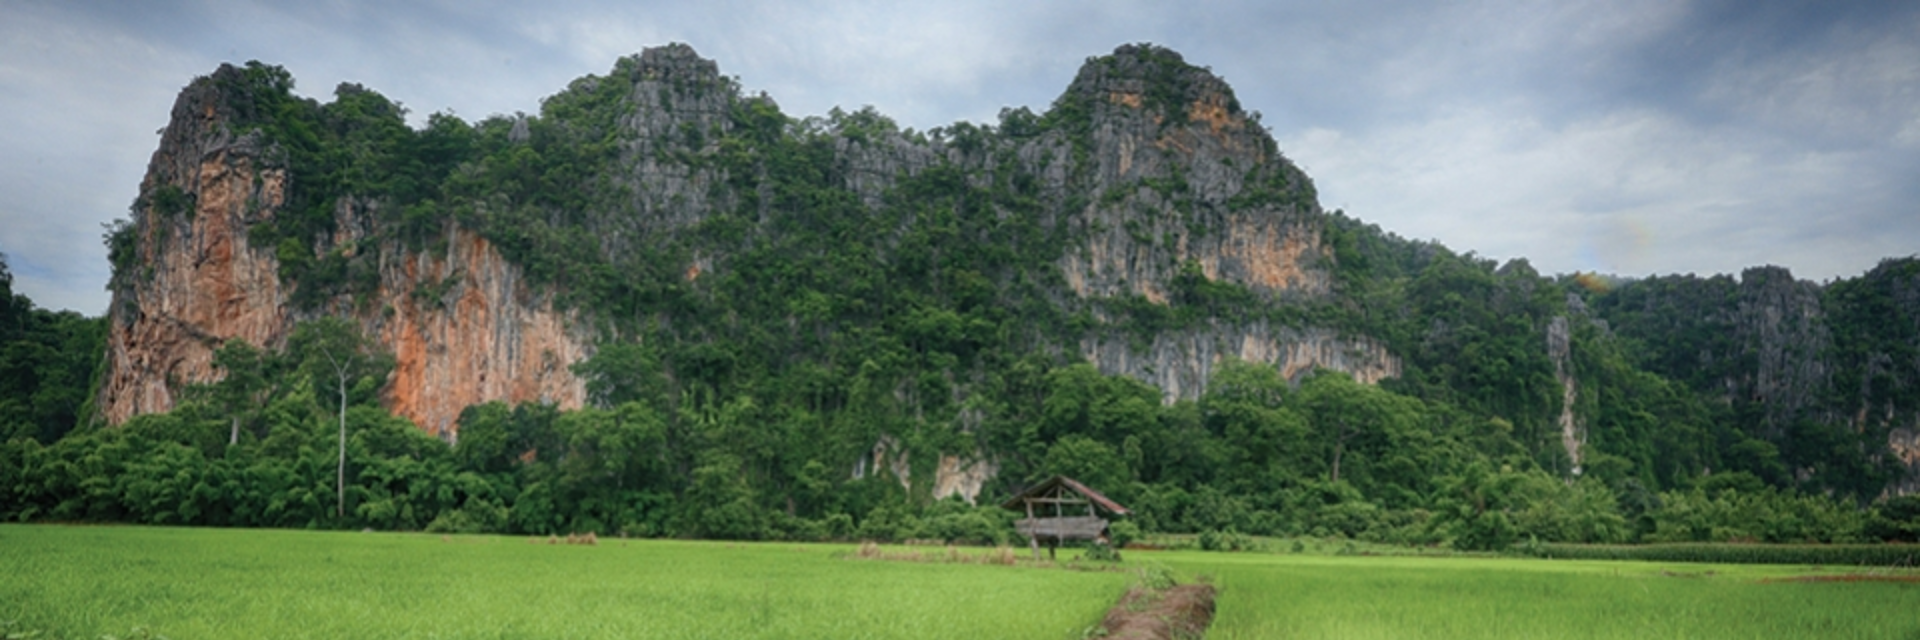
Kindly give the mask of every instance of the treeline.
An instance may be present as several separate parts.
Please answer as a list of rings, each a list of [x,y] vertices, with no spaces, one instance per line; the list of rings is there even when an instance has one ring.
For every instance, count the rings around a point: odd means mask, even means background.
[[[70,311],[56,312],[36,307],[30,299],[13,291],[13,277],[4,254],[0,254],[0,440],[24,438],[47,442],[59,439],[77,424],[85,411],[97,369],[105,351],[105,318],[87,318]]]
[[[50,444],[16,434],[0,450],[0,517],[10,521],[100,521],[187,525],[665,536],[738,539],[934,539],[983,543],[1006,542],[1013,514],[993,507],[1014,488],[1059,472],[1081,479],[1137,510],[1132,527],[1149,532],[1227,532],[1335,537],[1470,549],[1502,549],[1520,541],[1611,543],[1646,541],[1847,542],[1914,539],[1920,532],[1920,498],[1901,498],[1864,510],[1828,498],[1772,488],[1743,473],[1709,475],[1683,489],[1654,493],[1589,477],[1568,481],[1534,463],[1504,424],[1323,372],[1292,386],[1269,367],[1229,362],[1202,399],[1162,406],[1156,390],[1129,379],[1101,375],[1089,365],[1028,362],[1022,406],[1000,408],[1023,417],[988,416],[972,445],[1001,453],[1002,472],[971,507],[955,498],[932,500],[924,461],[911,465],[911,490],[884,464],[859,477],[824,444],[847,437],[857,416],[802,417],[746,394],[713,403],[684,398],[675,410],[644,396],[607,407],[562,411],[546,405],[475,405],[462,414],[457,442],[444,443],[378,406],[384,362],[375,356],[343,386],[323,361],[338,344],[317,339],[309,322],[285,353],[257,352],[235,341],[216,360],[249,373],[191,389],[181,407],[109,428],[83,427]],[[596,357],[579,367],[604,394],[616,363]],[[345,493],[336,491],[336,428],[345,425]],[[603,358],[644,360],[647,354],[631,346],[603,351]]]

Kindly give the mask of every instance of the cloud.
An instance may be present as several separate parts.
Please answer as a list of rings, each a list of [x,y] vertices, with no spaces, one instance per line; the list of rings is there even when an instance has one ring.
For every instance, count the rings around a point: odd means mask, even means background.
[[[469,119],[532,110],[576,76],[608,71],[616,57],[675,40],[689,43],[752,91],[766,90],[792,116],[871,105],[905,125],[925,129],[959,120],[992,121],[1002,107],[1044,108],[1064,89],[1084,59],[1128,42],[1159,42],[1225,77],[1318,183],[1325,203],[1400,233],[1504,258],[1527,256],[1542,271],[1727,272],[1760,263],[1782,264],[1809,278],[1857,274],[1881,256],[1911,254],[1920,243],[1920,62],[1920,4],[1622,0],[1316,3],[1226,2],[1186,5],[1127,0],[918,4],[871,2],[595,2],[573,3],[176,0],[172,2],[57,3],[28,0],[0,8],[0,108],[11,120],[0,132],[0,244],[26,293],[43,305],[98,313],[106,306],[100,224],[125,214],[178,89],[221,63],[258,59],[288,67],[303,94],[329,100],[335,83],[359,82],[409,106],[416,122],[445,109]]]
[[[1339,207],[1408,237],[1439,240],[1453,248],[1501,259],[1526,258],[1542,272],[1598,271],[1628,274],[1729,272],[1761,264],[1787,264],[1803,277],[1824,279],[1863,272],[1883,257],[1910,253],[1920,235],[1920,219],[1836,213],[1897,210],[1898,204],[1877,200],[1885,184],[1901,179],[1902,167],[1878,165],[1873,152],[1804,150],[1723,130],[1698,130],[1669,115],[1644,110],[1624,111],[1554,127],[1508,110],[1479,109],[1445,113],[1431,120],[1349,135],[1316,128],[1280,139],[1281,146],[1315,177],[1324,206]]]
[[[16,114],[12,126],[0,127],[0,226],[0,248],[17,277],[16,288],[43,306],[100,314],[106,308],[104,287],[109,273],[101,240],[101,223],[123,215],[138,192],[138,179],[168,117],[166,106],[130,114],[126,105],[152,103],[145,96],[171,93],[173,81],[147,77],[149,69],[177,67],[183,60],[172,51],[117,31],[79,28],[27,5],[0,22],[0,113]]]

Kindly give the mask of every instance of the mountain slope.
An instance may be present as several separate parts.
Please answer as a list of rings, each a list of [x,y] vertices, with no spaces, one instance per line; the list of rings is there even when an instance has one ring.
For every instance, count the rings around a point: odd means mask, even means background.
[[[329,104],[295,97],[285,71],[269,66],[224,67],[184,89],[128,223],[111,236],[115,266],[108,363],[98,405],[110,423],[175,406],[185,386],[219,377],[211,353],[230,338],[277,349],[301,319],[346,314],[397,356],[384,404],[431,433],[457,439],[470,404],[544,402],[564,409],[642,403],[666,416],[670,433],[721,439],[754,482],[787,490],[813,465],[888,474],[935,497],[1019,482],[1045,470],[1074,437],[1033,426],[1069,423],[1148,482],[1151,463],[1129,415],[1181,425],[1228,361],[1256,362],[1295,382],[1324,367],[1426,403],[1429,433],[1467,433],[1489,460],[1510,455],[1563,477],[1587,474],[1619,487],[1686,487],[1708,473],[1745,472],[1773,484],[1870,497],[1896,478],[1888,444],[1904,442],[1911,386],[1876,387],[1891,352],[1874,345],[1839,362],[1794,355],[1867,344],[1807,323],[1750,325],[1764,354],[1754,361],[1694,363],[1688,344],[1662,348],[1660,327],[1709,311],[1648,312],[1666,320],[1624,321],[1640,284],[1609,292],[1395,236],[1318,206],[1312,184],[1218,78],[1161,47],[1127,45],[1089,61],[1045,113],[1009,108],[994,125],[962,123],[918,133],[869,110],[795,120],[680,44],[620,59],[606,76],[585,76],[542,102],[541,111],[468,123],[440,114],[409,130],[397,105],[358,85],[341,85]],[[1792,398],[1824,393],[1823,379],[1858,384],[1887,419],[1865,438],[1829,410],[1793,427],[1809,401],[1769,401],[1757,431],[1706,382],[1747,376]],[[1839,283],[1826,289],[1785,286],[1764,313],[1847,315],[1855,307]],[[1086,381],[1065,373],[1078,360],[1144,385]],[[1050,396],[1068,382],[1096,398],[1071,409]],[[1160,414],[1127,406],[1144,395],[1167,405]],[[1344,425],[1330,449],[1345,452]]]

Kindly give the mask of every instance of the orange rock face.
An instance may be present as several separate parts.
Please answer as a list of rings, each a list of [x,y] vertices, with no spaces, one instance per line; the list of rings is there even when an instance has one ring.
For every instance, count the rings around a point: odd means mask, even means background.
[[[586,397],[584,384],[568,368],[588,355],[589,337],[574,331],[572,318],[531,296],[517,267],[507,263],[487,241],[468,231],[454,232],[444,259],[427,253],[407,255],[382,269],[382,306],[393,309],[391,317],[366,321],[393,352],[397,363],[387,394],[390,409],[435,434],[453,434],[459,412],[471,404],[493,401],[553,403],[568,409],[581,407]],[[423,284],[439,283],[443,291],[437,298],[421,294]]]
[[[175,186],[197,197],[191,215],[164,216],[147,210],[139,227],[143,272],[129,293],[116,292],[109,341],[109,361],[99,405],[105,419],[116,424],[136,414],[170,410],[183,384],[213,379],[212,351],[229,338],[240,338],[259,346],[283,343],[288,323],[275,263],[248,245],[245,229],[252,204],[269,210],[284,202],[285,171],[257,168],[255,156],[236,151],[218,150],[207,154],[196,166],[195,175]]]
[[[142,207],[133,212],[139,244],[136,263],[115,276],[106,370],[97,403],[101,418],[114,425],[138,414],[172,410],[186,384],[213,381],[221,374],[211,365],[213,351],[233,337],[269,349],[282,348],[295,323],[310,317],[290,310],[273,248],[250,245],[248,227],[273,216],[285,205],[289,176],[253,136],[235,136],[226,126],[213,83],[197,82],[182,93],[143,183]],[[570,315],[554,310],[550,297],[530,290],[520,272],[477,234],[453,228],[442,252],[412,253],[397,245],[381,246],[380,283],[372,304],[335,304],[395,355],[396,365],[384,393],[389,408],[431,432],[453,438],[459,412],[471,404],[490,401],[547,402],[574,409],[585,401],[585,386],[568,368],[589,353],[590,338],[577,328]],[[193,204],[188,212],[161,212],[152,203],[164,189],[176,189]]]

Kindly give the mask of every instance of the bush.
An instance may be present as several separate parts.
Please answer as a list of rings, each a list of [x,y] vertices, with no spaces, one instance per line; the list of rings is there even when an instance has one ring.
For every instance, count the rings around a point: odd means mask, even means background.
[[[936,539],[949,543],[987,545],[1005,545],[1010,528],[981,510],[946,514],[924,518],[918,528],[918,536]]]
[[[1082,557],[1087,560],[1106,562],[1121,562],[1121,553],[1112,545],[1094,542],[1087,550]]]
[[[508,518],[508,509],[487,501],[471,500],[462,507],[443,512],[433,519],[425,528],[428,533],[459,533],[463,534],[496,533],[505,530]]]
[[[1224,530],[1210,530],[1199,534],[1198,541],[1201,549],[1209,551],[1250,551],[1256,548],[1255,541],[1250,537],[1232,528],[1228,528]]]

